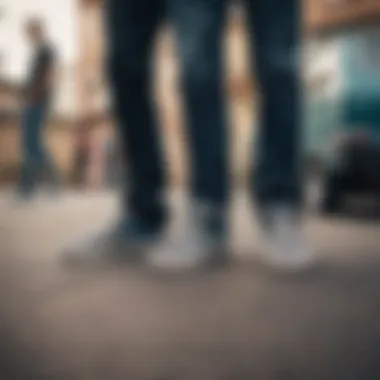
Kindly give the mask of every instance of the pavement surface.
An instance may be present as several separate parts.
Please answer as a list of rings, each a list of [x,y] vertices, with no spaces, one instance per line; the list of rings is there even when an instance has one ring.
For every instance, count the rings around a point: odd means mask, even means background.
[[[43,197],[29,204],[18,203],[5,190],[0,197],[0,379],[5,380],[21,379],[76,380],[372,380],[380,380],[380,224],[378,219],[356,215],[342,216],[331,219],[309,216],[305,223],[306,233],[318,251],[319,265],[312,271],[301,275],[279,274],[262,265],[259,258],[259,232],[252,208],[244,195],[236,195],[232,208],[232,242],[236,255],[236,263],[226,270],[209,273],[174,276],[162,276],[143,268],[72,269],[61,264],[62,248],[78,236],[109,222],[117,212],[116,195],[107,193],[76,194],[66,192],[58,199]],[[176,211],[172,231],[180,231],[183,218],[183,200],[173,196],[173,203]]]

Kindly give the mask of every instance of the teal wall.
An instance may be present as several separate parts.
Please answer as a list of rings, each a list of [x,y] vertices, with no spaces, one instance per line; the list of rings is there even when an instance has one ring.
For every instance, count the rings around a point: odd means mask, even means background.
[[[376,133],[380,133],[380,28],[377,35],[371,34],[366,31],[353,32],[341,38],[341,62],[343,77],[345,85],[343,89],[342,96],[344,104],[344,109],[343,120],[348,125],[358,125],[363,124],[374,130]]]
[[[306,101],[304,107],[304,146],[305,150],[308,155],[321,156],[327,160],[329,159],[328,155],[331,151],[330,146],[335,135],[338,134],[341,128],[342,112],[341,106],[339,98],[335,99],[323,98],[321,97]]]
[[[348,91],[373,96],[380,96],[380,28],[377,36],[366,31],[359,31],[349,33],[339,39],[339,43],[341,52],[341,66]]]
[[[371,131],[372,135],[380,141],[380,27],[378,35],[370,37],[367,31],[359,31],[348,33],[335,39],[339,53],[340,72],[342,76],[341,87],[338,95],[334,98],[315,95],[311,96],[306,95],[304,106],[304,146],[307,153],[329,159],[330,145],[335,135],[342,131],[346,131],[351,128],[364,127]]]

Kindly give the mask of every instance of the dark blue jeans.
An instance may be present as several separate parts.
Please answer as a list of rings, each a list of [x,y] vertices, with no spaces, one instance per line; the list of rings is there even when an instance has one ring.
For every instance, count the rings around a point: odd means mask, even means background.
[[[252,61],[255,65],[261,96],[261,121],[259,127],[255,161],[252,176],[252,185],[258,200],[261,204],[270,203],[287,203],[296,207],[300,205],[302,196],[301,175],[301,82],[300,78],[301,6],[301,0],[245,0],[248,27],[251,47],[254,52]]]
[[[108,71],[113,98],[113,104],[118,126],[118,134],[121,141],[121,149],[128,171],[123,179],[126,183],[125,201],[128,205],[129,211],[136,217],[149,224],[158,225],[164,221],[166,212],[162,199],[162,193],[164,182],[164,168],[161,150],[160,137],[158,131],[154,99],[152,95],[152,61],[153,47],[157,32],[165,17],[165,0],[106,0],[105,5],[106,26],[108,47]]]
[[[298,206],[301,200],[301,170],[300,85],[300,59],[299,55],[301,17],[300,0],[242,0],[248,28],[252,70],[257,75],[261,96],[261,119],[252,173],[252,190],[261,205],[271,203],[285,203]],[[224,30],[226,10],[230,0],[168,0],[171,19],[175,26],[179,56],[183,70],[183,86],[191,146],[194,175],[193,187],[196,195],[222,204],[228,195],[228,166],[225,159],[228,157],[225,109],[225,105],[222,93],[222,38]]]
[[[229,177],[228,163],[226,107],[223,91],[223,59],[222,44],[228,0],[147,0],[108,0],[106,12],[107,17],[109,71],[114,98],[114,103],[124,153],[128,160],[129,188],[127,201],[132,212],[148,221],[158,223],[165,218],[165,209],[161,197],[165,174],[152,92],[152,51],[157,31],[167,14],[176,31],[178,54],[181,65],[181,84],[189,145],[192,194],[198,199],[223,207],[228,199]],[[299,12],[297,0],[246,0],[247,18],[252,45],[255,49],[256,64],[262,95],[262,123],[253,181],[257,197],[263,202],[298,202],[300,197],[299,171],[299,73],[297,53],[299,41]]]
[[[47,104],[42,103],[35,103],[27,104],[22,112],[21,125],[21,146],[22,160],[20,180],[19,185],[19,189],[22,193],[30,194],[36,189],[37,181],[42,175],[47,175],[50,181],[56,185],[58,181],[58,177],[49,156],[45,149],[43,142],[42,135],[43,128],[48,109]]]

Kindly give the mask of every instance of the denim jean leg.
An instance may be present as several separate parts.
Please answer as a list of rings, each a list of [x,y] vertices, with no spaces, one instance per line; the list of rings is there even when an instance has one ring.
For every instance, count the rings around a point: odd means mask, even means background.
[[[223,91],[223,54],[222,50],[223,40],[223,29],[226,13],[226,0],[169,0],[168,9],[175,29],[177,49],[182,69],[181,84],[189,145],[191,189],[194,197],[201,201],[220,205],[224,205],[228,196],[228,167],[226,112],[226,106]]]
[[[22,112],[21,125],[21,135],[22,157],[22,161],[19,187],[21,192],[26,193],[32,193],[35,188],[37,178],[39,161],[38,157],[40,125],[40,108],[36,105],[28,104]]]
[[[300,110],[301,106],[300,89],[300,59],[299,55],[300,37],[300,0],[246,0],[251,43],[255,42],[253,48],[261,94],[261,122],[257,141],[253,180],[253,186],[259,202],[264,203],[288,203],[299,205],[301,198],[300,154],[301,130]]]
[[[166,212],[162,198],[162,194],[164,182],[164,167],[153,92],[152,58],[155,39],[160,25],[163,21],[165,14],[164,0],[108,0],[105,4],[105,19],[108,50],[107,55],[108,72],[113,98],[113,105],[117,121],[117,130],[127,172],[123,173],[125,185],[125,208],[136,217],[147,223],[157,225],[163,223]]]
[[[38,125],[34,137],[35,138],[34,143],[33,154],[36,165],[38,172],[37,174],[41,176],[41,175],[48,180],[50,186],[57,187],[59,184],[59,176],[57,168],[55,166],[51,156],[44,142],[43,135],[46,119],[49,110],[48,105],[44,104],[39,104],[36,109],[36,125]]]

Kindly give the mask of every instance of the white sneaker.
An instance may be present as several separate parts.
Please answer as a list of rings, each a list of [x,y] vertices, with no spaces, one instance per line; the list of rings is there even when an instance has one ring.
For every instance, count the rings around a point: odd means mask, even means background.
[[[284,270],[296,271],[300,270],[307,269],[314,264],[315,255],[311,247],[307,242],[302,230],[301,222],[299,216],[295,210],[289,207],[279,206],[265,211],[266,224],[263,226],[264,236],[263,259],[269,264],[279,269]]]
[[[179,235],[166,237],[155,247],[154,247],[146,258],[147,264],[152,267],[160,270],[177,272],[178,271],[212,267],[225,265],[227,262],[227,252],[225,244],[225,233],[223,225],[224,221],[220,215],[216,215],[210,208],[196,204],[189,210],[184,230],[181,231]],[[216,220],[216,224],[211,222]]]

